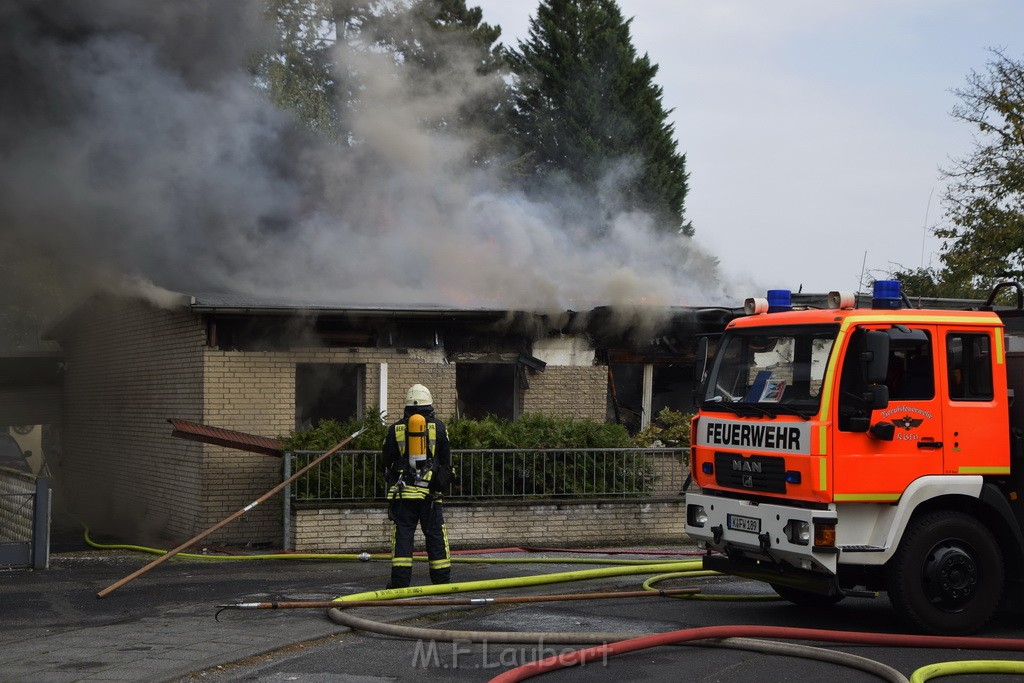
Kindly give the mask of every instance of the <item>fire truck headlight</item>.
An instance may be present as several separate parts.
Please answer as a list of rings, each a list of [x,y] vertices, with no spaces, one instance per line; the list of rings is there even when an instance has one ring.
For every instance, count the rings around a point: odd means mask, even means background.
[[[798,520],[789,520],[784,528],[785,533],[790,543],[797,545],[809,545],[811,538],[811,532],[809,522]]]
[[[819,547],[835,547],[836,543],[836,538],[835,523],[816,523],[814,527],[814,546]]]
[[[708,521],[708,517],[704,507],[702,505],[687,505],[687,523],[691,526],[701,528],[705,526]]]

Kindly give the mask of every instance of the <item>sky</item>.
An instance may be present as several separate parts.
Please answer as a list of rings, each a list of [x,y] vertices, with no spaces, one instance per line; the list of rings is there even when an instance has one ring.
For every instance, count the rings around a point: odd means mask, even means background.
[[[610,168],[597,195],[554,178],[543,192],[526,193],[503,179],[501,165],[472,164],[476,130],[447,131],[430,123],[496,90],[495,79],[478,73],[476,55],[440,41],[450,67],[424,82],[385,52],[367,50],[357,34],[334,44],[329,55],[341,74],[358,73],[359,103],[345,120],[347,144],[316,134],[252,85],[251,56],[274,48],[275,31],[266,21],[263,1],[140,3],[129,0],[48,0],[42,3],[0,3],[0,202],[0,346],[5,339],[4,320],[74,305],[95,286],[126,286],[162,303],[167,291],[192,294],[229,293],[261,300],[381,306],[431,304],[562,313],[611,306],[628,326],[638,324],[632,308],[655,314],[665,306],[736,306],[770,288],[810,292],[854,290],[891,270],[939,265],[940,245],[930,231],[943,220],[941,168],[971,151],[973,131],[949,115],[971,71],[983,71],[995,47],[1014,60],[1024,59],[1024,2],[1015,0],[619,0],[638,52],[650,55],[689,173],[686,217],[696,229],[694,241],[658,228],[651,217],[632,210],[615,188],[637,168],[627,162]],[[485,22],[501,25],[506,45],[526,36],[536,0],[468,0],[482,8]],[[409,17],[398,12],[389,31],[408,30]]]
[[[983,71],[994,47],[1016,60],[1024,56],[1024,1],[1000,0],[618,0],[624,16],[632,19],[633,45],[660,67],[657,79],[690,175],[686,211],[695,228],[696,241],[719,260],[723,275],[742,296],[763,296],[762,290],[778,288],[814,292],[854,289],[895,269],[940,266],[941,243],[930,230],[943,221],[941,170],[972,150],[972,130],[949,114],[959,100],[951,90],[964,87],[971,71]],[[486,22],[502,26],[502,42],[510,46],[525,37],[537,4],[510,0],[476,0]]]

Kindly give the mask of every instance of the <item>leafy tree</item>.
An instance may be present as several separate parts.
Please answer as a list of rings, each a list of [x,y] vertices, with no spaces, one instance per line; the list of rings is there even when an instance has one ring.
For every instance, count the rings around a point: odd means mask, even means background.
[[[333,138],[344,137],[343,118],[356,99],[357,84],[354,75],[339,69],[330,53],[338,39],[350,29],[354,30],[364,22],[369,12],[369,3],[361,0],[267,0],[267,15],[277,28],[280,40],[276,51],[254,58],[254,70],[257,76],[257,86],[283,107],[294,111],[300,119],[312,129]]]
[[[958,274],[945,269],[927,268],[922,267],[908,270],[896,270],[885,275],[887,279],[895,279],[900,281],[902,290],[910,298],[917,297],[966,299],[984,299],[988,294],[977,288],[971,278],[966,279],[960,278]]]
[[[951,113],[954,117],[975,127],[976,136],[973,152],[942,172],[950,182],[944,197],[949,226],[936,230],[935,235],[948,240],[941,258],[946,267],[943,280],[975,289],[986,290],[1009,274],[1019,277],[1024,269],[1024,62],[1013,60],[998,50],[993,50],[991,60],[982,72],[971,72],[966,87],[953,91],[962,100]]]
[[[465,0],[401,0],[391,3],[368,0],[267,0],[267,10],[281,37],[277,51],[258,57],[254,62],[258,86],[283,107],[293,110],[311,129],[339,140],[349,141],[348,116],[358,108],[363,86],[358,68],[339,62],[336,46],[344,42],[350,49],[391,55],[413,97],[445,90],[438,83],[451,80],[455,71],[469,63],[478,75],[496,72],[501,63],[499,46],[495,45],[501,29],[482,22],[482,10],[467,7]],[[436,120],[423,122],[438,127],[487,121],[480,112],[496,107],[495,99],[506,99],[500,78],[495,77],[488,93],[474,92],[458,111],[439,114]]]
[[[554,177],[567,177],[586,192],[601,192],[601,180],[627,162],[637,164],[631,177],[615,179],[623,208],[647,211],[664,229],[692,234],[692,226],[683,224],[684,204],[687,191],[685,156],[677,152],[673,126],[662,103],[662,89],[653,82],[658,69],[646,55],[638,56],[630,38],[630,20],[624,19],[615,0],[541,0],[536,16],[531,18],[528,38],[508,53],[512,71],[517,76],[510,127],[512,140],[519,153],[519,171],[541,185]]]

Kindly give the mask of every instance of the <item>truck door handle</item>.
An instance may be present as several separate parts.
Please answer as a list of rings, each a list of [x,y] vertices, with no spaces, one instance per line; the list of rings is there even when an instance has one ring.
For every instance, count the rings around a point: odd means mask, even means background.
[[[937,449],[942,447],[943,443],[940,441],[922,441],[917,441],[917,447],[921,449]]]

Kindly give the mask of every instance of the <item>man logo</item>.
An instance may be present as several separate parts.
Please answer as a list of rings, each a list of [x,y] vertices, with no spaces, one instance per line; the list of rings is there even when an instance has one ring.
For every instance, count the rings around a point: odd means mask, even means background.
[[[743,487],[752,489],[754,487],[752,475],[746,474],[742,476],[742,483]]]
[[[761,463],[759,462],[746,459],[741,460],[737,459],[732,461],[732,469],[735,471],[749,472],[756,473],[761,473],[762,471]]]

